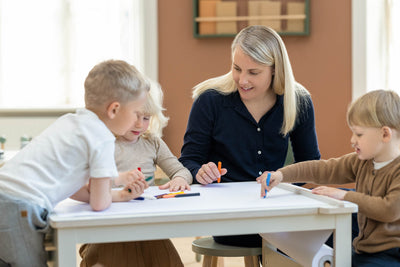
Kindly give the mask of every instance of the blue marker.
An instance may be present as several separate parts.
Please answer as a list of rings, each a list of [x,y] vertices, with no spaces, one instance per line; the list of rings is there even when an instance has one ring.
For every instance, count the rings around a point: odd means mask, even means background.
[[[266,186],[269,186],[270,181],[271,173],[268,173],[267,176],[266,182]],[[267,190],[265,190],[265,194],[264,198],[266,198],[267,194]]]
[[[153,196],[143,195],[141,196],[134,199],[135,200],[146,200],[146,199],[150,200],[154,200],[157,198]]]

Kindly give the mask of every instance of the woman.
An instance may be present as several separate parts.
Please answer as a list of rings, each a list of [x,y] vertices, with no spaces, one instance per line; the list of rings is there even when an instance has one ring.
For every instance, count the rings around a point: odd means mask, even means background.
[[[231,71],[224,75],[204,81],[194,87],[193,97],[195,100],[190,114],[181,154],[180,160],[191,172],[197,183],[208,184],[217,180],[220,175],[216,163],[221,160],[223,168],[221,170],[222,177],[221,182],[236,182],[253,181],[266,170],[276,170],[284,165],[290,139],[292,145],[295,162],[320,158],[315,128],[313,105],[308,91],[295,81],[285,46],[279,35],[270,28],[263,26],[249,26],[241,31],[235,38],[232,44],[232,64]],[[247,235],[245,236],[234,236],[214,237],[215,241],[223,244],[254,247],[261,246],[261,238],[257,235]]]

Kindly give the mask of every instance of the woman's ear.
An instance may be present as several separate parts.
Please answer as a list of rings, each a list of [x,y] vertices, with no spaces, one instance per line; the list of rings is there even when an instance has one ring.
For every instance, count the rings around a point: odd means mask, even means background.
[[[119,110],[121,106],[121,104],[120,103],[115,101],[110,104],[109,105],[107,108],[107,115],[109,119],[113,119],[119,111]]]
[[[383,142],[389,142],[391,140],[392,136],[392,129],[390,127],[386,126],[385,126],[381,128],[382,134]]]

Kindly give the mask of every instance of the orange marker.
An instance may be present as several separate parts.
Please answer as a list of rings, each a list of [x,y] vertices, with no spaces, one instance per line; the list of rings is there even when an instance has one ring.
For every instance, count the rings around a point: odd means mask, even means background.
[[[221,172],[222,164],[219,160],[218,165],[218,170],[220,174],[219,178],[218,178],[217,182],[220,183],[221,179]]]
[[[165,195],[161,198],[174,198],[185,197],[196,196],[200,196],[200,193],[186,193],[184,194],[171,194]]]
[[[161,198],[162,198],[167,195],[169,195],[173,196],[179,194],[184,194],[184,191],[179,191],[177,192],[166,193],[159,195],[154,196],[158,199]]]

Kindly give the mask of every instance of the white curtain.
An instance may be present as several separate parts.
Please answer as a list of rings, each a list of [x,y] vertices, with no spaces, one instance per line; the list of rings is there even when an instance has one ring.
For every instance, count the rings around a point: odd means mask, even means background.
[[[385,88],[397,91],[400,95],[400,0],[386,0],[386,17],[387,41],[386,45],[387,51],[386,56],[387,62],[386,60],[385,84]]]
[[[144,0],[0,0],[0,108],[45,108],[78,107],[83,106],[84,80],[90,70],[95,64],[108,59],[123,59],[136,66],[139,70],[143,71],[143,58],[145,46],[143,44],[143,17],[140,6]]]

